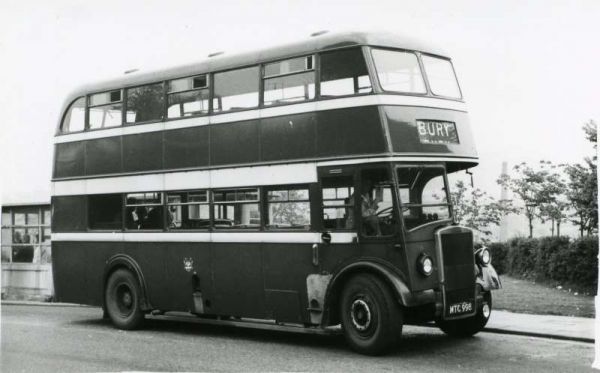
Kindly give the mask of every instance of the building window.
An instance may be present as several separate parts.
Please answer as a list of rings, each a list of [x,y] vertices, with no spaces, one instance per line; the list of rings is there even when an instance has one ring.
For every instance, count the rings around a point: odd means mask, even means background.
[[[122,91],[120,90],[113,91],[95,94],[89,96],[89,129],[95,129],[119,126],[122,124],[122,110],[123,106],[122,101]]]
[[[164,90],[163,83],[158,83],[127,89],[126,112],[126,123],[137,123],[153,121],[158,121],[163,119],[164,105]]]
[[[210,210],[207,191],[194,191],[192,192],[180,192],[167,194],[167,206],[168,210],[167,219],[167,227],[172,230],[184,229],[208,229],[210,226]]]
[[[213,223],[215,228],[259,228],[261,223],[259,204],[259,193],[258,188],[246,188],[242,189],[238,189],[218,190],[213,192],[214,212]]]
[[[351,49],[329,52],[321,54],[320,96],[324,98],[357,94],[368,93],[372,92],[372,87],[363,54],[360,48]]]
[[[266,227],[274,229],[280,228],[287,229],[306,229],[310,228],[310,211],[309,192],[307,188],[287,189],[269,190],[267,193],[267,210]]]
[[[314,99],[315,95],[315,74],[314,69],[313,56],[307,56],[264,65],[264,105],[267,106],[284,103],[290,103]]]
[[[51,262],[50,232],[50,208],[46,206],[40,206],[36,207],[22,207],[4,208],[2,212],[1,248],[1,258],[2,262],[46,264]]]
[[[61,133],[79,132],[84,130],[85,126],[85,116],[86,98],[82,97],[73,102],[69,108],[63,120],[61,127]]]
[[[233,110],[238,110],[257,107],[259,102],[258,96],[259,84],[259,67],[251,67],[214,74],[214,85],[213,112],[221,112]]]
[[[93,195],[88,197],[89,225],[89,229],[100,230],[122,230],[122,194],[110,194],[108,195]]]
[[[154,230],[163,229],[163,218],[162,193],[156,192],[152,192],[148,193],[134,193],[126,195],[126,229],[131,230]]]
[[[176,118],[208,114],[209,108],[209,99],[208,78],[207,74],[198,76],[174,80],[168,82],[168,108],[167,112],[168,118]]]
[[[327,177],[322,180],[323,222],[323,227],[327,229],[340,230],[352,229],[355,227],[354,216],[354,195],[353,178],[350,176],[341,176],[339,177]]]

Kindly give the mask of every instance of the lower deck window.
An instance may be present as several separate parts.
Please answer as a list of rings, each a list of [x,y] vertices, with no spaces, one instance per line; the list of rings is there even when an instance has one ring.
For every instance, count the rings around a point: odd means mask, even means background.
[[[257,188],[249,188],[247,189],[239,189],[221,190],[213,192],[214,206],[214,222],[213,223],[215,228],[260,228],[261,221],[259,203],[259,193]]]
[[[189,192],[169,193],[167,196],[167,227],[172,230],[184,229],[208,229],[210,226],[210,211],[208,203],[208,195],[207,191],[196,191],[194,192]]]
[[[129,230],[144,230],[149,229],[154,230],[159,229],[163,229],[163,218],[162,193],[135,193],[126,195],[126,228]]]
[[[121,230],[122,226],[122,194],[111,194],[109,195],[96,195],[90,196],[88,201],[89,219],[89,228],[97,230]]]
[[[268,228],[279,228],[306,229],[310,227],[310,206],[308,189],[286,189],[284,190],[270,190],[267,194],[268,203],[267,212],[267,220],[266,224]]]

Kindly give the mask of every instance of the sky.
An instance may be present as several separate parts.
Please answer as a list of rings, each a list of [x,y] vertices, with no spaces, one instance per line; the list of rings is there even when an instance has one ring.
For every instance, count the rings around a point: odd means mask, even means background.
[[[3,203],[49,201],[52,163],[52,139],[64,100],[69,92],[79,85],[122,75],[124,71],[135,68],[144,71],[202,60],[210,53],[220,51],[231,54],[303,39],[315,31],[381,30],[429,41],[442,47],[452,57],[469,111],[481,164],[474,171],[475,185],[499,198],[500,189],[495,182],[505,161],[511,166],[524,161],[534,164],[543,159],[558,163],[580,162],[594,151],[585,139],[581,127],[589,119],[600,121],[600,49],[598,23],[600,16],[600,0],[456,1],[407,0],[359,1],[182,1],[112,1],[92,2],[60,0],[47,1],[1,0],[0,5],[0,108],[3,114],[0,124],[0,188]]]

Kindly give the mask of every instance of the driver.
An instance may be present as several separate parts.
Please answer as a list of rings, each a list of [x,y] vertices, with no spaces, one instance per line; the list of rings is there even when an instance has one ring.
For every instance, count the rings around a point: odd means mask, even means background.
[[[371,197],[371,192],[373,191],[373,187],[370,183],[367,185],[365,185],[365,191],[361,197],[361,203],[362,223],[365,235],[372,236],[377,235],[377,236],[381,235],[381,232],[379,224],[379,219],[377,215],[378,207],[380,200],[376,198]]]

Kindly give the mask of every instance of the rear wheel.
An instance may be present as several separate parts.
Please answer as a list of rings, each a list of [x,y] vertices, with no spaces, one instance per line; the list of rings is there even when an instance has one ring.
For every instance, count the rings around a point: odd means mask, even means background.
[[[115,326],[121,329],[129,330],[138,328],[142,323],[144,319],[144,314],[141,308],[141,291],[138,279],[128,270],[124,269],[118,269],[109,276],[105,291],[105,304],[106,312]]]
[[[444,320],[440,319],[436,321],[437,326],[443,331],[450,336],[463,338],[472,336],[482,330],[487,323],[491,315],[492,305],[491,291],[484,294],[484,299],[477,312],[474,316],[463,319],[455,320]]]
[[[377,277],[367,274],[361,274],[350,279],[344,288],[341,297],[340,309],[342,325],[345,337],[349,345],[357,352],[370,355],[377,355],[385,352],[399,340],[402,330],[402,315],[400,307],[394,298],[389,288]]]

